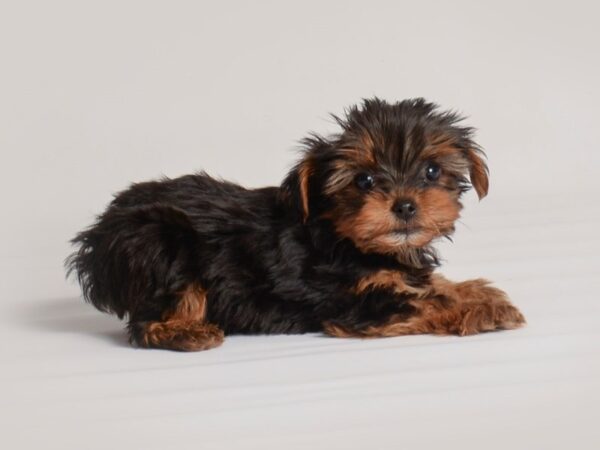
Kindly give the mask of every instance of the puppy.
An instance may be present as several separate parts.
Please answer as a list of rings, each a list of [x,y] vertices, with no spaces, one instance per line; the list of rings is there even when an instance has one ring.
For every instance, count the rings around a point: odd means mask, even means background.
[[[303,157],[279,186],[249,190],[232,183],[216,180],[204,173],[136,184],[117,195],[98,221],[71,241],[79,248],[66,260],[68,271],[76,272],[86,300],[100,310],[127,318],[130,341],[138,346],[185,351],[206,350],[220,345],[227,333],[291,333],[322,332],[335,337],[381,337],[427,333],[462,336],[487,331],[516,328],[525,323],[524,317],[508,300],[505,294],[482,279],[454,283],[433,272],[439,263],[431,244],[434,240],[452,234],[461,209],[460,196],[473,186],[480,199],[488,192],[488,173],[481,149],[472,139],[473,130],[460,125],[461,118],[419,98],[391,104],[375,98],[347,110],[344,118],[336,118],[342,132],[327,138],[315,135],[305,139]]]

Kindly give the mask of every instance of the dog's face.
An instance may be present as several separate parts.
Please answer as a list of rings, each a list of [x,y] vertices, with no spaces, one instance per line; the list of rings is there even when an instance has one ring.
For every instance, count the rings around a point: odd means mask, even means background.
[[[482,152],[471,139],[472,129],[457,126],[460,119],[456,114],[438,112],[436,106],[421,99],[403,101],[394,105],[376,99],[365,101],[360,108],[352,107],[344,119],[336,119],[342,128],[342,133],[330,139],[317,137],[307,140],[305,157],[289,176],[284,187],[294,185],[297,189],[297,198],[305,220],[330,219],[337,233],[342,237],[352,240],[357,248],[368,253],[396,254],[411,248],[422,248],[438,237],[451,235],[461,210],[460,197],[472,184],[480,198],[486,195],[488,186],[487,167],[481,158]]]

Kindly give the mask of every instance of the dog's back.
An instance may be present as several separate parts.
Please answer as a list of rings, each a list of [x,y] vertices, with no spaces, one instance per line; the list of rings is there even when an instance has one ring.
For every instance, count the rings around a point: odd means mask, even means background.
[[[67,260],[68,271],[76,273],[86,299],[100,310],[116,314],[121,318],[127,314],[131,317],[137,313],[149,316],[160,315],[172,300],[168,295],[161,296],[161,292],[175,292],[185,289],[190,279],[201,273],[197,256],[209,251],[210,243],[256,231],[273,214],[276,188],[249,190],[235,184],[216,180],[203,173],[176,178],[133,184],[130,188],[117,194],[109,206],[93,225],[76,236],[72,242],[79,248]],[[147,310],[148,305],[156,306]]]

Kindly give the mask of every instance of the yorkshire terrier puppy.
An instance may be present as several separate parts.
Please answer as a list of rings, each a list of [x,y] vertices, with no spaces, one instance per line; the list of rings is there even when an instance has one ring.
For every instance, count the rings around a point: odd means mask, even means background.
[[[472,140],[473,130],[460,125],[461,118],[419,98],[392,104],[373,98],[347,110],[344,118],[336,118],[342,132],[328,137],[314,135],[304,140],[304,155],[279,186],[253,189],[214,179],[204,173],[136,184],[118,194],[96,223],[72,240],[79,249],[66,260],[68,269],[77,273],[85,298],[97,308],[127,318],[130,340],[138,346],[186,351],[203,350],[219,346],[227,333],[293,333],[320,332],[339,337],[383,337],[424,333],[466,335],[495,330],[516,328],[525,323],[524,317],[508,300],[506,294],[483,279],[454,283],[433,272],[439,263],[430,243],[452,233],[461,208],[460,198],[472,185],[480,199],[488,193],[488,172],[480,147]]]

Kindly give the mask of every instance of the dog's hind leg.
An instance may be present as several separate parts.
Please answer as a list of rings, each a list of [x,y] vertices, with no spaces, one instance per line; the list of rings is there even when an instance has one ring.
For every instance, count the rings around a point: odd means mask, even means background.
[[[74,241],[80,247],[67,261],[68,269],[76,271],[83,288],[85,298],[101,310],[115,313],[120,317],[129,316],[130,340],[140,346],[187,351],[207,349],[219,345],[223,339],[223,332],[213,325],[206,323],[206,292],[197,281],[201,273],[201,243],[187,214],[178,208],[159,204],[152,204],[133,207],[112,207],[100,217],[94,226],[80,234]]]
[[[135,318],[129,322],[129,328],[131,340],[141,347],[157,348],[181,351],[196,351],[205,350],[219,346],[224,341],[224,332],[215,325],[206,322],[206,291],[196,284],[191,284],[180,294],[180,298],[173,309],[166,311],[160,321],[136,321]]]

